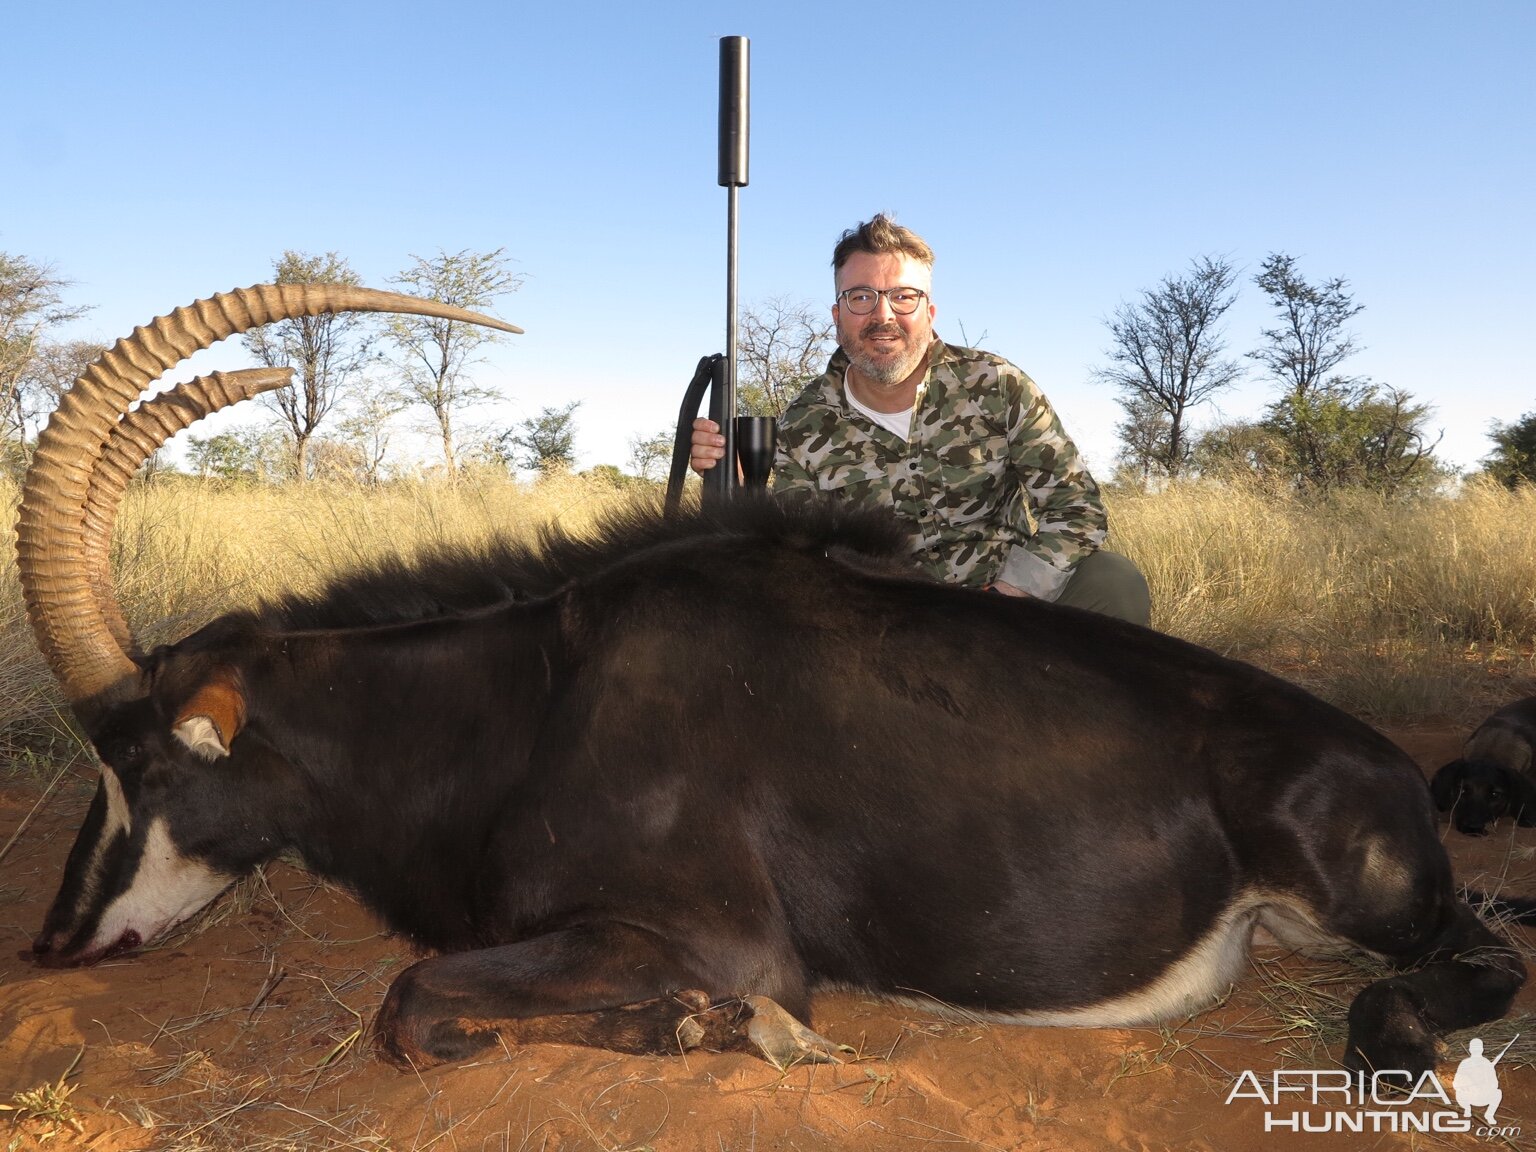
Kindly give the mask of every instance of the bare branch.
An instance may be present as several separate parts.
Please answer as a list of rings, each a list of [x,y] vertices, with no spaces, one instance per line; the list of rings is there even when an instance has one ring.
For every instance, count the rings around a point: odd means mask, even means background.
[[[738,341],[738,411],[744,415],[781,415],[798,393],[824,370],[833,336],[833,324],[829,312],[809,303],[780,296],[770,297],[744,309],[740,315]]]
[[[57,275],[54,266],[0,251],[0,438],[13,440],[19,448],[25,444],[30,420],[36,415],[34,401],[42,398],[32,389],[39,381],[39,359],[48,343],[47,332],[86,315],[89,307],[64,305],[62,293],[73,283]]]
[[[1354,302],[1343,278],[1334,278],[1314,287],[1300,275],[1295,258],[1282,253],[1272,253],[1264,262],[1254,282],[1265,292],[1280,315],[1279,326],[1264,330],[1265,345],[1247,355],[1261,364],[1294,395],[1302,398],[1325,383],[1339,364],[1359,350],[1345,325],[1365,307]]]
[[[307,452],[318,427],[347,391],[356,386],[371,358],[374,328],[368,317],[355,313],[336,313],[291,319],[256,329],[244,336],[246,348],[259,363],[269,367],[294,367],[294,383],[268,394],[262,399],[278,415],[288,431],[292,445],[294,477],[302,481],[311,474]],[[360,285],[361,281],[345,259],[334,252],[311,255],[288,250],[273,264],[276,284],[329,284]]]
[[[1126,441],[1133,457],[1149,464],[1154,456],[1161,471],[1177,476],[1189,457],[1187,412],[1237,381],[1244,374],[1239,362],[1221,358],[1226,346],[1218,323],[1236,299],[1236,273],[1226,261],[1204,256],[1193,261],[1187,277],[1166,276],[1156,287],[1144,291],[1137,303],[1122,303],[1107,324],[1113,341],[1106,353],[1112,364],[1096,373],[1096,378],[1120,389],[1127,397],[1121,401],[1131,419],[1119,428],[1123,439],[1129,430],[1144,441],[1147,434],[1161,429],[1161,446]]]

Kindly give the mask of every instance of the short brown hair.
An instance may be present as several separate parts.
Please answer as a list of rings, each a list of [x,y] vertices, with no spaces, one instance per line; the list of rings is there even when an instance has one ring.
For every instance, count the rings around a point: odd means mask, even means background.
[[[854,253],[878,254],[894,253],[909,257],[931,268],[934,262],[934,253],[925,241],[914,232],[900,225],[882,212],[867,221],[861,223],[855,228],[844,231],[834,250],[832,264],[834,270],[841,268]]]

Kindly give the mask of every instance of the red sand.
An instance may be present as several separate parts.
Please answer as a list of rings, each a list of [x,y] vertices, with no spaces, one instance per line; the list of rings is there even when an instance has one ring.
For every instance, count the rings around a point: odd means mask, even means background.
[[[0,1147],[152,1148],[629,1149],[1163,1149],[1536,1147],[1536,1070],[1501,1068],[1504,1097],[1498,1123],[1526,1130],[1501,1145],[1475,1135],[1311,1135],[1264,1131],[1265,1105],[1253,1099],[1226,1101],[1240,1072],[1307,1067],[1269,1038],[1281,1027],[1250,976],[1221,1009],[1174,1030],[1067,1030],[955,1024],[851,995],[818,996],[814,1013],[817,1030],[861,1054],[847,1065],[798,1068],[785,1075],[746,1055],[635,1057],[561,1046],[534,1046],[475,1064],[404,1075],[373,1058],[362,1030],[410,953],[346,896],[276,865],[250,908],[180,943],[85,970],[45,971],[18,957],[41,922],[87,797],[79,786],[47,803],[0,866],[0,1102],[58,1079],[74,1063],[69,1101],[82,1131],[0,1112]],[[1505,872],[1510,891],[1536,893],[1536,829],[1512,830],[1507,820],[1485,841],[1447,835],[1462,880]],[[1394,733],[1427,769],[1455,755],[1460,734]],[[35,787],[0,788],[0,845],[7,841],[36,798]],[[1502,1024],[1483,1029],[1490,1045],[1502,1046],[1514,1029]],[[1448,1086],[1461,1051],[1447,1051],[1438,1073]],[[1536,993],[1526,990],[1518,1010],[1536,1009]]]

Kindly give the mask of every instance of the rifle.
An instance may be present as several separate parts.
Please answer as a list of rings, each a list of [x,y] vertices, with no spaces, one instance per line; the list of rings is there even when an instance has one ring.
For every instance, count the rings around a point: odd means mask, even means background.
[[[773,417],[740,417],[736,416],[738,189],[748,184],[749,131],[749,42],[745,36],[728,36],[720,39],[718,146],[718,184],[728,191],[726,352],[702,357],[685,393],[678,420],[665,503],[666,515],[676,514],[688,468],[692,424],[706,388],[711,392],[709,416],[720,428],[725,440],[725,455],[718,465],[703,476],[703,499],[706,505],[727,502],[739,488],[763,490],[771,469],[775,447],[775,423]],[[743,475],[737,476],[738,460]]]
[[[1490,1062],[1495,1065],[1499,1062],[1513,1044],[1518,1038],[1520,1034],[1518,1032],[1504,1047],[1494,1059]]]

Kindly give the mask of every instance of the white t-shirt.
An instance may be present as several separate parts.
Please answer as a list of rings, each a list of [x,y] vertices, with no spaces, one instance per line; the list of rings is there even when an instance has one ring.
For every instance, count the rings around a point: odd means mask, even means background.
[[[916,404],[895,412],[879,412],[865,405],[854,396],[848,384],[847,370],[845,370],[843,386],[844,394],[849,404],[876,424],[888,430],[904,441],[909,441],[911,424]]]

